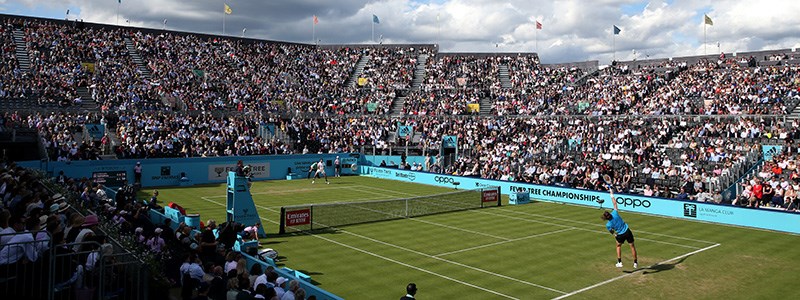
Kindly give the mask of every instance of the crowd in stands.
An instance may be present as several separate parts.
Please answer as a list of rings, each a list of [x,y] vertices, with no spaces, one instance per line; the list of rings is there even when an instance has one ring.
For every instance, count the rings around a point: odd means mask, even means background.
[[[258,135],[258,131],[261,124],[257,119],[244,116],[215,117],[210,114],[201,114],[196,116],[154,112],[147,114],[126,113],[120,114],[117,126],[117,133],[120,139],[120,146],[116,148],[116,154],[121,158],[193,157],[203,157],[277,154],[288,154],[292,152],[291,147],[278,139],[267,139]]]
[[[15,49],[16,47],[14,42],[12,33],[15,25],[9,20],[5,20],[0,26],[0,55],[2,55],[2,65],[0,65],[0,99],[21,98],[25,98],[26,92],[25,75],[20,68],[16,58]]]
[[[28,21],[20,24],[5,23],[0,38],[4,57],[2,91],[9,97],[36,95],[41,101],[73,105],[76,87],[88,87],[104,114],[57,114],[7,115],[8,122],[37,129],[52,160],[96,159],[108,140],[85,142],[77,139],[83,123],[104,123],[120,140],[114,152],[119,158],[195,157],[360,151],[363,146],[381,151],[406,145],[423,149],[439,149],[443,135],[458,135],[461,158],[438,166],[438,171],[471,176],[598,189],[597,175],[612,172],[621,184],[646,194],[676,196],[682,187],[693,197],[701,191],[691,186],[699,180],[704,192],[718,193],[752,164],[753,154],[763,138],[784,141],[796,138],[797,126],[774,118],[733,118],[729,115],[785,115],[800,101],[798,65],[790,64],[758,66],[751,57],[745,64],[734,58],[704,59],[694,63],[669,60],[646,64],[613,64],[596,71],[577,67],[541,65],[535,55],[442,54],[423,47],[327,48],[306,45],[238,40],[173,33],[147,33],[117,29],[81,28],[47,22]],[[23,29],[33,69],[30,75],[20,74],[13,55],[12,25]],[[463,116],[476,113],[467,107],[484,99],[490,100],[494,116],[531,115],[535,118],[480,118]],[[420,88],[409,91],[420,54],[429,54]],[[138,68],[124,44],[129,38],[146,65],[146,73]],[[393,101],[400,95],[406,96],[400,117],[388,117]],[[398,124],[414,126],[414,133],[404,140],[396,137]],[[368,57],[361,79],[351,78],[357,61]],[[652,118],[647,116],[718,115],[722,118]],[[499,70],[508,67],[510,88],[504,88]],[[764,59],[794,61],[787,55],[774,55]],[[275,127],[277,132],[264,135],[263,125]],[[562,118],[558,115],[585,115],[591,118]],[[622,118],[594,119],[602,116],[618,116]],[[82,64],[92,62],[94,71]]]
[[[78,211],[98,210],[107,199],[103,198],[102,186],[94,185],[85,181],[72,181],[60,176],[61,184],[75,191],[82,190],[80,199],[66,199],[69,194],[53,193],[46,184],[47,179],[38,174],[4,161],[0,167],[0,259],[0,274],[4,296],[19,299],[46,299],[50,286],[57,297],[64,297],[79,290],[91,290],[101,284],[112,286],[116,270],[107,264],[113,261],[113,249],[104,233],[98,229],[101,219],[95,214],[84,215]],[[108,296],[121,291],[109,291]],[[79,209],[69,203],[78,203]]]
[[[30,128],[35,128],[38,130],[42,144],[48,155],[50,160],[57,161],[88,160],[97,160],[102,153],[103,149],[108,142],[107,135],[98,141],[90,141],[84,134],[84,124],[103,124],[107,127],[108,123],[104,116],[97,114],[59,113],[42,114],[37,112],[20,121],[20,125]],[[19,118],[12,115],[12,119]]]

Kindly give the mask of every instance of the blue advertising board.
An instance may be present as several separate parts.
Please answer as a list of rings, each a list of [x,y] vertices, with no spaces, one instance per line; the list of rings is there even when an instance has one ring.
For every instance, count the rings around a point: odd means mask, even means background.
[[[79,178],[88,177],[97,172],[115,173],[124,171],[127,175],[127,180],[132,183],[134,178],[133,169],[137,162],[141,162],[142,168],[142,187],[176,186],[180,185],[182,173],[194,184],[223,183],[227,181],[227,172],[235,170],[237,161],[242,160],[245,165],[250,165],[253,180],[266,180],[285,179],[289,168],[294,172],[307,172],[311,164],[322,159],[326,166],[326,171],[329,175],[333,174],[333,162],[338,155],[342,164],[342,175],[358,175],[358,169],[354,170],[348,167],[353,164],[361,164],[363,157],[358,153],[340,153],[336,154],[280,155],[229,157],[164,159],[75,161],[67,162],[50,162],[43,166],[40,161],[34,161],[18,162],[20,166],[37,169],[44,168],[52,174],[57,174],[62,170],[67,177]]]
[[[760,209],[752,209],[733,206],[698,202],[692,202],[625,194],[615,194],[616,201],[620,210],[684,219],[766,229],[795,233],[800,233],[800,214]],[[446,187],[452,187],[451,182],[456,181],[460,182],[462,188],[477,188],[495,186],[500,186],[502,194],[529,193],[532,200],[573,204],[587,206],[598,206],[597,200],[603,199],[607,208],[611,203],[610,197],[608,193],[596,191],[504,181],[421,172],[391,169],[367,166],[362,166],[362,174],[380,178]]]

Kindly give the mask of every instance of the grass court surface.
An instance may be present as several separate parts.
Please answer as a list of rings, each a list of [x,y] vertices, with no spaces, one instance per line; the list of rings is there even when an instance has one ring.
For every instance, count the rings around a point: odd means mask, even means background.
[[[330,186],[319,180],[314,184],[307,180],[255,182],[250,189],[269,237],[262,240],[262,246],[276,249],[282,258],[279,264],[307,273],[318,286],[346,299],[395,299],[405,294],[406,283],[415,282],[419,289],[417,296],[422,299],[631,299],[650,298],[697,299],[800,299],[800,237],[796,235],[688,221],[624,212],[620,213],[634,232],[639,253],[639,270],[633,270],[629,246],[623,245],[623,269],[615,268],[614,238],[606,231],[599,209],[541,202],[509,207],[506,196],[502,206],[342,227],[332,232],[277,235],[280,206],[312,203],[384,200],[452,192],[452,189],[365,177],[330,178]],[[190,213],[199,213],[202,220],[215,219],[221,222],[225,219],[225,184],[190,187],[159,188],[161,203],[176,202]],[[152,190],[141,191],[140,199],[146,197]]]

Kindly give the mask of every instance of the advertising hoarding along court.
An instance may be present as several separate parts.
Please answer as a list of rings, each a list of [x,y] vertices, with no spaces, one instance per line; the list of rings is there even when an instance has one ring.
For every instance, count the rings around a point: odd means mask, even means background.
[[[796,233],[800,233],[800,214],[760,209],[753,209],[734,206],[699,202],[693,202],[625,194],[614,194],[620,210],[684,219]],[[472,177],[464,177],[424,172],[418,172],[367,166],[362,166],[362,173],[373,177],[445,187],[453,187],[452,182],[460,182],[460,188],[471,189],[493,186],[500,186],[502,194],[529,193],[532,200],[598,207],[597,200],[605,199],[605,209],[611,206],[610,197],[608,193],[596,191],[495,180],[490,180]]]

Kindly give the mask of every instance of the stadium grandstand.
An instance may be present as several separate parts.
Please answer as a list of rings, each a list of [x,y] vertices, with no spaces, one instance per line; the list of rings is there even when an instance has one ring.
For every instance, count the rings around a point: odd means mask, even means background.
[[[0,144],[3,150],[0,179],[3,212],[0,221],[0,287],[15,299],[82,299],[80,292],[120,299],[162,299],[171,288],[187,300],[195,293],[227,293],[230,279],[249,271],[251,281],[274,280],[267,270],[249,270],[241,253],[233,251],[227,235],[152,221],[147,210],[163,210],[160,205],[135,200],[141,184],[110,189],[85,176],[53,173],[47,164],[89,161],[160,161],[202,158],[295,155],[354,153],[399,158],[391,167],[446,175],[606,192],[610,183],[626,194],[789,212],[798,210],[800,131],[800,55],[789,49],[615,62],[605,66],[593,61],[544,65],[536,53],[446,53],[433,44],[315,45],[27,17],[0,14]],[[451,152],[442,138],[458,137]],[[235,224],[226,223],[213,230],[234,231]],[[20,167],[21,161],[34,162],[39,168]],[[255,289],[241,281],[234,289]],[[426,163],[406,162],[413,155]],[[607,174],[614,182],[602,181]]]

